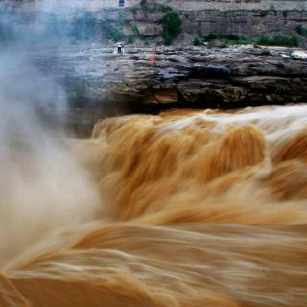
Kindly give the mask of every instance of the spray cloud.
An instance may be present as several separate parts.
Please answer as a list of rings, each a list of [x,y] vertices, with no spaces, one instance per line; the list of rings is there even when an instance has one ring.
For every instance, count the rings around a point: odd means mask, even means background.
[[[52,76],[41,72],[33,63],[31,48],[39,48],[39,44],[32,44],[33,37],[38,38],[42,28],[38,26],[39,15],[34,23],[28,24],[27,33],[18,30],[25,17],[4,4],[0,5],[1,15],[6,17],[1,19],[0,32],[6,36],[1,38],[5,47],[0,54],[0,111],[2,115],[0,123],[0,161],[1,165],[0,180],[0,244],[1,253],[0,264],[21,252],[29,245],[35,243],[47,233],[68,223],[72,225],[93,219],[95,215],[95,210],[98,200],[95,190],[87,174],[73,157],[68,149],[63,133],[58,129],[54,132],[46,123],[46,115],[52,114],[52,118],[58,123],[64,121],[68,105],[65,92]],[[49,38],[45,37],[46,44]],[[42,23],[41,27],[47,26]],[[31,28],[30,24],[35,26]]]

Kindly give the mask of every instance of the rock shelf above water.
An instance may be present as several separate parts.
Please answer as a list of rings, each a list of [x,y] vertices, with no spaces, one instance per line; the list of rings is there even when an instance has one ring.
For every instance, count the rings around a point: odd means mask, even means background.
[[[225,108],[234,108],[258,105],[307,102],[307,66],[306,51],[287,48],[248,46],[241,47],[217,48],[192,47],[188,48],[160,48],[156,50],[149,48],[135,48],[127,49],[125,55],[114,55],[112,50],[93,45],[82,47],[78,46],[65,48],[51,57],[46,49],[45,54],[35,55],[35,59],[42,69],[52,71],[65,86],[72,106],[73,114],[84,114],[83,110],[94,110],[86,114],[92,114],[90,119],[83,122],[93,121],[96,116],[134,112],[153,112],[170,107]]]

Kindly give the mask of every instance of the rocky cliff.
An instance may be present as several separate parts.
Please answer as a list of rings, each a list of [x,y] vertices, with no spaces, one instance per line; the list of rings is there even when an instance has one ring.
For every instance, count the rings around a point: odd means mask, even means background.
[[[66,88],[72,108],[70,122],[72,126],[77,125],[77,129],[84,131],[90,128],[99,117],[132,112],[157,112],[162,109],[174,107],[219,108],[233,108],[257,105],[307,102],[307,54],[300,50],[284,48],[244,47],[216,48],[209,49],[202,47],[176,48],[161,48],[157,50],[150,48],[128,48],[123,56],[113,54],[113,50],[99,47],[95,46],[74,49],[70,47],[61,51],[61,58],[46,61],[47,55],[33,55],[38,65],[50,73],[52,71],[59,81]]]
[[[176,13],[180,19],[179,34],[172,43],[180,45],[190,45],[195,38],[214,34],[233,35],[251,37],[265,35],[291,35],[297,38],[298,44],[305,45],[307,38],[307,2],[303,0],[199,0],[158,0],[144,1],[129,0],[126,8],[110,8],[107,1],[88,1],[82,0],[70,1],[50,0],[46,1],[40,0],[25,0],[21,1],[13,0],[0,0],[0,3],[12,4],[23,3],[28,12],[35,14],[40,10],[50,17],[49,23],[55,22],[64,22],[61,8],[65,9],[65,16],[75,14],[74,24],[79,24],[78,32],[86,31],[92,35],[95,39],[100,41],[104,40],[110,43],[121,40],[127,43],[140,46],[164,43],[163,37],[165,33],[164,17],[171,11]]]
[[[184,42],[190,43],[192,38],[196,36],[202,36],[214,33],[245,35],[252,36],[266,34],[274,34],[278,33],[287,34],[291,33],[295,35],[297,26],[307,26],[307,2],[303,0],[243,0],[239,1],[233,0],[214,0],[210,1],[206,0],[176,0],[166,1],[161,0],[157,1],[146,1],[149,3],[161,3],[174,9],[179,12],[182,23],[182,33],[177,41],[181,43]],[[159,17],[163,18],[163,8],[159,10],[159,6],[149,5],[149,9],[144,6],[137,6],[131,10],[133,16],[127,16],[130,23],[134,21],[142,25],[144,35],[152,36],[161,34],[156,27],[156,33],[152,32],[153,26],[159,24]]]
[[[124,10],[120,9],[103,9],[89,12],[87,16],[93,26],[91,31],[96,34],[99,38],[103,32],[106,24],[111,29],[110,34],[107,38],[110,43],[115,41],[122,40],[129,44],[141,46],[146,46],[155,44],[159,45],[165,43],[165,27],[169,26],[174,27],[171,20],[169,25],[165,24],[165,17],[174,12],[180,20],[180,25],[176,25],[179,36],[175,35],[173,44],[178,45],[191,45],[196,37],[204,37],[213,34],[231,35],[242,36],[249,38],[257,37],[265,35],[283,35],[296,37],[298,46],[306,44],[307,36],[307,11],[306,2],[294,1],[292,6],[279,6],[277,1],[273,1],[275,5],[268,6],[241,6],[233,4],[225,6],[218,5],[214,6],[212,4],[207,6],[201,5],[201,0],[198,8],[193,2],[189,10],[186,9],[188,1],[184,1],[184,6],[177,5],[169,6],[173,3],[171,2],[166,5],[157,4],[153,1],[145,5],[137,5]],[[300,27],[303,31],[299,32]]]

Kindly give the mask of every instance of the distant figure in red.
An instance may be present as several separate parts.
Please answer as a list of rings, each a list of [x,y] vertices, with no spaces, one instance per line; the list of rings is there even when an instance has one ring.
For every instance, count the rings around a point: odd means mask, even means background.
[[[152,55],[150,56],[149,61],[151,65],[155,65],[156,63],[156,47],[153,51]]]

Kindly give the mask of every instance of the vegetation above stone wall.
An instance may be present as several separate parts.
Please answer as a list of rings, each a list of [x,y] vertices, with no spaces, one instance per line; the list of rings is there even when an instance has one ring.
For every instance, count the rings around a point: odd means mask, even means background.
[[[210,34],[208,35],[194,38],[193,43],[196,46],[198,46],[206,44],[220,46],[223,44],[225,45],[238,45],[255,44],[269,46],[278,46],[295,47],[299,46],[300,40],[296,35],[284,35],[280,34],[270,35],[262,35],[251,37],[241,35],[237,35],[231,34],[233,35],[217,34]]]
[[[218,41],[222,44],[254,44],[286,46],[292,47],[299,46],[307,46],[307,27],[306,20],[307,12],[291,11],[287,12],[269,11],[231,11],[227,12],[213,11],[179,11],[167,5],[148,0],[143,0],[137,5],[124,9],[105,9],[97,12],[83,10],[67,18],[54,12],[39,15],[44,27],[43,31],[39,30],[35,34],[28,25],[30,19],[25,15],[20,14],[19,19],[12,22],[7,17],[8,12],[0,12],[0,41],[8,40],[17,35],[24,36],[31,32],[31,40],[42,40],[47,36],[53,36],[57,39],[61,37],[75,41],[88,40],[110,43],[121,41],[131,44],[148,45],[159,44],[171,45],[176,42],[182,45],[194,44],[201,45]],[[10,27],[13,23],[16,27]]]

